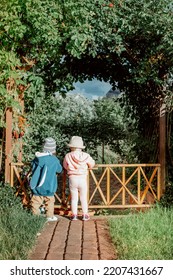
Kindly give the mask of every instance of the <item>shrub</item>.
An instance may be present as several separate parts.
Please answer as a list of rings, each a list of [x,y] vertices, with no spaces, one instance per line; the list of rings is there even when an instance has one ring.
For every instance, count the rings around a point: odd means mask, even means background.
[[[160,201],[160,205],[162,205],[164,207],[168,208],[173,207],[173,177],[172,170],[167,171],[169,172],[169,179],[166,183],[165,192]]]

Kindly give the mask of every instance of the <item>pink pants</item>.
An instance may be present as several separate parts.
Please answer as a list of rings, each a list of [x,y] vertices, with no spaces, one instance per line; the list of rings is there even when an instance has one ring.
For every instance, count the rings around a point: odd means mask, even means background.
[[[80,198],[81,205],[83,213],[83,214],[87,214],[88,212],[87,194],[87,175],[70,175],[69,178],[69,185],[71,196],[71,209],[73,214],[76,215],[77,215],[78,200]],[[78,199],[78,194],[79,194],[79,198]]]

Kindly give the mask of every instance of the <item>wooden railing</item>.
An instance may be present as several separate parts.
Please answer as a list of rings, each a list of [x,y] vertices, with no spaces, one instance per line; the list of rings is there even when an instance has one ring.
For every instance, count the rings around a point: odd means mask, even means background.
[[[28,192],[27,189],[28,182],[28,178],[31,172],[31,169],[29,165],[27,164],[24,165],[23,163],[11,163],[10,166],[10,183],[11,187],[15,187],[16,191],[16,196],[20,195],[22,199],[22,201],[24,205],[28,205],[30,201],[30,197]],[[26,166],[26,172],[24,169]]]
[[[156,201],[160,200],[161,193],[160,178],[160,164],[98,164],[94,168],[89,170],[88,175],[88,204],[90,209],[105,208],[114,208],[149,207]],[[29,199],[27,190],[28,178],[31,172],[30,167],[20,163],[11,163],[11,181],[10,179],[11,186],[17,187],[16,195],[22,192],[26,204],[28,203]],[[70,204],[70,195],[68,189],[68,180],[65,172],[58,178],[59,182],[59,191],[55,194],[56,200],[55,208],[59,208],[63,206],[68,207]],[[27,170],[23,171],[25,167]]]
[[[98,164],[95,169],[89,170],[88,185],[88,200],[90,208],[116,208],[143,207],[147,207],[154,203],[155,201],[160,200],[161,193],[160,180],[160,164]]]

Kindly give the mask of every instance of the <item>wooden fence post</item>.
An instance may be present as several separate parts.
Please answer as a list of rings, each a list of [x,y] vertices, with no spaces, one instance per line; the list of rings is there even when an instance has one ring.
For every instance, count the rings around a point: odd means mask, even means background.
[[[165,189],[165,183],[166,165],[166,109],[165,104],[162,104],[161,108],[160,109],[159,126],[159,161],[161,165],[161,181],[160,179],[161,187],[161,195],[164,193]]]
[[[6,120],[5,137],[5,181],[6,183],[10,183],[10,167],[11,159],[12,141],[12,108],[7,108],[6,113]]]
[[[21,84],[19,88],[20,90],[19,99],[19,103],[21,107],[21,113],[23,116],[24,112],[24,95],[25,87],[22,85]],[[18,161],[21,162],[22,162],[23,146],[23,140],[21,136],[20,142],[18,139],[20,147],[20,148],[18,156]]]

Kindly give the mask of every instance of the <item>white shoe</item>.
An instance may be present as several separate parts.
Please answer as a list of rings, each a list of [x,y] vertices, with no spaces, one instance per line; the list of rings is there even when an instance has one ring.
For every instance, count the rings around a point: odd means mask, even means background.
[[[84,221],[88,221],[90,218],[88,214],[84,214],[82,220]]]
[[[59,219],[55,216],[47,218],[48,223],[49,222],[53,222],[58,220]]]
[[[77,215],[72,215],[71,217],[71,221],[75,221],[78,220]]]

